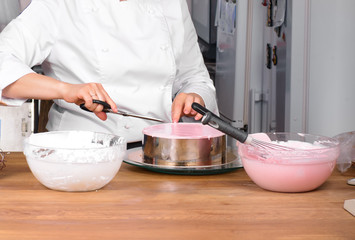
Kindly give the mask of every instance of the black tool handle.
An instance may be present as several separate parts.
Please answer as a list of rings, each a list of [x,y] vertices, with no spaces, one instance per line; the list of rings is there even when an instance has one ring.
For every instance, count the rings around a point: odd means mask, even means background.
[[[94,99],[93,98],[93,103],[99,104],[103,105],[104,109],[104,110],[111,109],[111,106],[106,102],[100,100]],[[91,111],[85,107],[85,103],[81,103],[83,104],[80,104],[80,108],[86,111],[91,112],[93,111]]]
[[[210,112],[207,112],[202,119],[202,124],[207,124],[212,127],[234,138],[240,142],[244,143],[246,140],[248,136],[248,134],[232,126],[228,123],[224,121],[220,118]]]
[[[212,127],[234,138],[243,143],[245,142],[248,136],[248,134],[232,126],[204,107],[199,104],[194,102],[191,107],[197,112],[203,115],[204,116],[202,119],[202,123],[206,125],[207,124]]]
[[[193,103],[192,103],[191,107],[197,112],[201,114],[201,115],[205,115],[208,111],[209,112],[213,113],[201,105],[195,102]]]

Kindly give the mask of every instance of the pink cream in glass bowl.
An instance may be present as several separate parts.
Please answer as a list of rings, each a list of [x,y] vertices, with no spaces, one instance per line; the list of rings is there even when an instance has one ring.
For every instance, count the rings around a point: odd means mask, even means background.
[[[245,144],[238,143],[238,152],[243,164],[245,170],[249,177],[260,187],[267,190],[279,192],[304,192],[313,190],[321,186],[329,177],[332,173],[339,155],[339,142],[335,139],[316,135],[297,133],[260,133],[258,134],[250,134],[256,139],[267,141],[278,144],[287,146],[294,149],[290,150],[282,150],[264,149]]]

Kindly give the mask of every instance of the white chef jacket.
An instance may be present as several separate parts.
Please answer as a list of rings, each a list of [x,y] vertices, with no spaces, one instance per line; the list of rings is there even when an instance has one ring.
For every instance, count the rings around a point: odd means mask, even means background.
[[[129,0],[125,1],[113,0],[33,0],[29,7],[6,27],[0,36],[0,91],[24,75],[33,72],[30,68],[41,63],[45,75],[73,84],[93,82],[101,83],[120,110],[137,114],[159,118],[171,123],[171,111],[172,99],[180,92],[200,94],[208,108],[217,114],[217,104],[215,98],[215,89],[207,71],[197,42],[197,38],[185,0]],[[140,141],[142,137],[142,129],[157,122],[111,114],[106,121],[99,120],[93,113],[82,111],[77,105],[60,100],[56,100],[49,114],[48,130],[86,130],[113,133],[125,137],[127,142]],[[8,99],[2,96],[0,100],[9,105],[18,105],[24,102],[19,99]]]

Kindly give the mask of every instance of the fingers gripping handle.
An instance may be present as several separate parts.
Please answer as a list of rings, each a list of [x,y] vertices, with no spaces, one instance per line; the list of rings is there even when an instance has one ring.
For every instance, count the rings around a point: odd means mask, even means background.
[[[111,109],[111,106],[107,103],[106,102],[94,99],[93,98],[93,103],[95,103],[100,104],[104,106],[104,110],[102,111],[107,112],[106,110],[109,109]],[[85,107],[85,103],[81,103],[83,104],[80,104],[80,108],[86,111],[91,112],[90,110]]]

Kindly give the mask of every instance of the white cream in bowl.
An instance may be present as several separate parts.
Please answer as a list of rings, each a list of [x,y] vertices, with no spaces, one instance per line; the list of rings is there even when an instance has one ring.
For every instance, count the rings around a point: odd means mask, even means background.
[[[58,132],[52,132],[33,134],[25,140],[24,148],[24,152],[28,164],[32,172],[39,182],[51,189],[65,191],[90,191],[100,189],[111,181],[117,173],[121,165],[126,152],[126,142],[124,138],[109,134],[84,131],[60,131]]]

